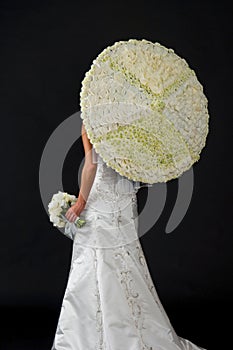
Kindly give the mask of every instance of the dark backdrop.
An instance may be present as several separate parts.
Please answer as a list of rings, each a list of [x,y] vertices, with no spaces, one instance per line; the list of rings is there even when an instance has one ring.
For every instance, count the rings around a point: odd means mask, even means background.
[[[9,1],[0,1],[0,39],[1,59],[0,64],[1,104],[1,233],[0,342],[2,350],[50,350],[67,281],[73,243],[52,226],[44,209],[39,192],[39,166],[42,153],[47,140],[58,125],[68,117],[79,110],[79,94],[82,80],[92,61],[103,49],[117,41],[132,38],[157,41],[186,59],[199,78],[209,102],[210,132],[200,161],[194,165],[195,184],[191,204],[185,217],[173,233],[165,235],[165,227],[173,207],[177,191],[177,180],[168,183],[168,195],[165,209],[154,227],[141,240],[154,283],[164,306],[178,334],[208,349],[231,349],[227,315],[231,316],[233,286],[232,281],[232,114],[231,68],[232,60],[232,11],[227,2],[177,1],[130,2],[126,1],[107,2],[67,1]],[[63,183],[65,191],[78,194],[77,173],[84,154],[80,138],[73,146],[67,156],[63,171]],[[147,194],[147,187],[138,191],[139,211],[143,208]]]

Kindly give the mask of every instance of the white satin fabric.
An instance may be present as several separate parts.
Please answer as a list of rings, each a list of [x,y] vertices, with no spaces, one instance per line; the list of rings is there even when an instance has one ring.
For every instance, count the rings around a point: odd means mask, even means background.
[[[73,225],[66,225],[66,235],[73,239],[73,248],[71,266],[53,344],[52,350],[207,350],[197,346],[190,341],[178,336],[173,328],[156,292],[137,233],[138,226],[136,193],[139,187],[137,182],[130,181],[121,176],[103,162],[99,156],[96,176],[84,210],[80,216],[85,218],[87,223],[75,231]]]

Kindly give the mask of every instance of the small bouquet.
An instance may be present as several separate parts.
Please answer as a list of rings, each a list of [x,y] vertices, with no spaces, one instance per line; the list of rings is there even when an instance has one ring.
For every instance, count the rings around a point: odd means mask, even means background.
[[[48,205],[48,209],[50,217],[50,221],[54,224],[52,225],[59,228],[65,228],[65,232],[69,237],[73,239],[73,235],[77,232],[77,228],[80,228],[87,222],[79,217],[73,222],[70,222],[65,216],[66,213],[69,208],[76,203],[77,199],[74,195],[71,195],[65,192],[58,191],[58,193],[54,194],[49,204]]]

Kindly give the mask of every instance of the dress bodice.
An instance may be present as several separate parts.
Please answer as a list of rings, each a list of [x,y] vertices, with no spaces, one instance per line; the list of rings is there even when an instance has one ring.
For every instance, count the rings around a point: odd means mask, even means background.
[[[127,244],[138,239],[138,222],[137,199],[136,193],[139,187],[139,182],[132,181],[121,175],[105,163],[99,154],[97,154],[97,167],[95,177],[90,191],[87,200],[84,210],[81,212],[80,217],[86,220],[85,225],[77,229],[74,238],[74,244],[76,244],[98,248],[110,248]]]
[[[109,203],[114,202],[121,202],[133,196],[134,198],[141,182],[131,180],[121,175],[105,163],[100,155],[96,153],[96,158],[97,166],[95,178],[90,192],[87,200],[86,207],[90,208],[98,199],[98,205],[102,202],[103,207],[109,206]]]

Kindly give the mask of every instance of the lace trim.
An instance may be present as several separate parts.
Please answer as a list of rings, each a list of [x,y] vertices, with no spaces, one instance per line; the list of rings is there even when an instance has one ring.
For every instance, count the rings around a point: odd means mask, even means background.
[[[138,256],[138,261],[139,259],[140,264],[143,268],[143,271],[147,285],[156,303],[161,311],[162,313],[163,311],[160,304],[158,300],[158,296],[152,279],[149,271],[142,248],[140,245],[137,245],[136,248]]]
[[[114,258],[120,263],[120,267],[117,270],[117,275],[119,279],[125,293],[127,300],[129,306],[132,314],[133,319],[139,335],[142,347],[141,350],[153,350],[153,348],[147,345],[144,340],[142,334],[142,329],[146,329],[144,325],[144,316],[141,307],[142,303],[140,301],[140,297],[138,292],[134,289],[132,271],[128,267],[126,261],[127,257],[130,253],[125,246],[122,246],[117,253],[114,254]]]
[[[106,347],[104,342],[103,325],[103,314],[102,314],[100,298],[99,287],[97,275],[97,260],[96,249],[91,248],[94,254],[94,268],[95,274],[96,290],[95,295],[97,299],[96,321],[96,329],[99,335],[96,343],[96,350],[106,350]]]
[[[154,284],[150,274],[144,253],[141,246],[139,241],[139,243],[136,247],[137,253],[138,253],[138,257],[140,264],[143,268],[143,273],[145,277],[146,282],[151,293],[162,314],[166,319],[170,329],[167,335],[170,337],[171,341],[179,342],[179,339],[172,325],[168,316],[161,303],[159,298]]]

